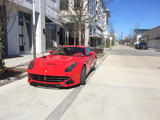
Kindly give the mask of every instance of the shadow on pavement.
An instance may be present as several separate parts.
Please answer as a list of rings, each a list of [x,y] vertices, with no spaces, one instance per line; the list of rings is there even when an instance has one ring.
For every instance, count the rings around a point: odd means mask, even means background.
[[[156,52],[160,52],[160,49],[155,49]]]
[[[1,74],[0,79],[1,80],[3,80],[8,79],[13,77],[13,78],[18,76],[23,73],[26,72],[26,69],[22,68],[6,68],[6,70]]]

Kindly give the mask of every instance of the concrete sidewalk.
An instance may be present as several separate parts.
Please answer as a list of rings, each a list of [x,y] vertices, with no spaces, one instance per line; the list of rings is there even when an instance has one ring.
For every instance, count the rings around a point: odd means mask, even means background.
[[[33,61],[33,55],[29,54],[24,54],[22,55],[17,57],[13,57],[4,59],[5,65],[7,67],[19,67],[26,68],[26,67],[29,63],[32,59]],[[37,58],[38,57],[44,56],[41,54],[37,54]],[[43,54],[46,55],[50,53],[48,53]]]
[[[25,54],[20,56],[8,58],[4,59],[5,64],[6,68],[5,72],[3,74],[0,79],[0,87],[6,85],[6,84],[14,82],[18,80],[21,80],[27,76],[27,72],[26,72],[28,65],[33,58],[33,55],[30,54],[30,55]],[[37,57],[44,56],[41,54],[37,54]],[[50,53],[48,53],[43,54],[46,55]]]
[[[96,71],[92,78],[86,84],[76,99],[68,109],[63,115],[60,120],[160,120],[160,96],[159,92],[160,86],[160,70],[157,68],[158,62],[160,59],[159,57],[150,57],[150,59],[144,56],[127,56],[113,55],[109,55],[102,64]]]
[[[65,111],[76,98],[81,90],[84,86],[77,87],[70,89],[62,89],[52,88],[38,87],[34,87],[30,86],[27,82],[27,78],[24,78],[19,81],[0,87],[0,120],[50,120],[50,118],[57,113],[59,115],[54,116],[51,120],[58,120]],[[104,58],[98,59],[97,67],[99,64],[106,56],[102,57]],[[51,114],[54,113],[56,113],[55,114]],[[61,109],[56,109],[59,108]]]

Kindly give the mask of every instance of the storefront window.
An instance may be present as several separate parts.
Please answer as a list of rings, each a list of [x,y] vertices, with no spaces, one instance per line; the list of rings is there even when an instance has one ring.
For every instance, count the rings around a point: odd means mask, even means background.
[[[20,11],[18,15],[19,17],[19,44],[20,52],[23,53],[29,52],[31,50],[32,44],[31,29],[31,15],[28,14],[21,11]]]

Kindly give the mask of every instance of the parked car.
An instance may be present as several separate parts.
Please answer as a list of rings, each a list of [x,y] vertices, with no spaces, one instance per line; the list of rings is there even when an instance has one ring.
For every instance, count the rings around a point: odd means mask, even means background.
[[[148,49],[148,46],[146,42],[140,42],[140,43],[135,45],[135,48],[138,49]]]
[[[58,48],[54,51],[51,50],[49,55],[42,57],[36,58],[35,60],[31,61],[29,65],[27,70],[28,74],[28,83],[30,83],[30,85],[38,86],[39,85],[59,87],[70,87],[78,84],[83,85],[87,84],[86,83],[86,77],[89,72],[94,69],[95,69],[96,63],[96,56],[95,52],[89,51],[91,50],[87,47],[83,46],[63,46]]]

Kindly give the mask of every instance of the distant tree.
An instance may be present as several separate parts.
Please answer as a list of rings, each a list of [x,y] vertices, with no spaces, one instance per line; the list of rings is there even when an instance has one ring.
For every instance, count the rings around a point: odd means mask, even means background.
[[[71,23],[65,24],[66,29],[69,31],[70,31],[70,33],[74,38],[74,45],[76,45],[77,38],[77,34],[78,30],[77,32],[78,28],[78,23],[74,22],[76,23]]]
[[[139,34],[135,31],[138,30],[140,25],[138,21],[135,25],[134,30],[134,37],[133,35],[134,39],[133,37],[134,41],[138,42],[137,41],[137,34]]]
[[[61,4],[60,5],[61,11],[65,11],[65,14],[67,14],[66,17],[67,15],[70,20],[70,23],[72,23],[72,26],[68,26],[66,27],[70,27],[67,29],[71,29],[69,28],[72,27],[72,29],[73,29],[75,33],[74,33],[75,35],[73,36],[76,36],[78,31],[78,39],[80,45],[82,45],[83,44],[81,40],[82,40],[82,29],[84,29],[85,23],[92,18],[89,16],[88,9],[88,5],[90,1],[91,0],[61,0]],[[77,31],[75,30],[78,29]]]
[[[135,29],[139,29],[140,24],[139,23],[138,21],[135,26]]]
[[[113,22],[111,20],[109,23],[109,40],[111,36],[112,38],[112,44],[113,46],[116,41],[116,35],[115,30],[113,26]],[[110,42],[110,44],[111,44],[111,43]]]
[[[109,23],[109,33],[115,33],[115,30],[113,26],[113,22],[111,20]]]
[[[123,40],[123,32],[121,32],[120,39]]]
[[[95,12],[95,13],[92,17],[88,11],[88,7],[90,3],[93,0],[61,0],[60,3],[61,1],[60,8],[61,10],[63,15],[69,19],[71,20],[69,22],[73,24],[72,26],[66,26],[68,27],[72,27],[73,30],[73,27],[77,29],[78,29],[76,35],[78,35],[78,40],[80,45],[84,45],[81,40],[82,36],[82,30],[85,29],[85,23],[89,23],[95,20],[95,18],[100,20],[99,16],[98,14],[100,13]],[[114,0],[105,0],[105,3],[108,4],[112,1]],[[96,7],[97,2],[93,7],[93,8],[97,8]],[[63,20],[63,17],[62,18]]]
[[[132,43],[133,45],[134,41],[134,31],[131,27],[130,30],[128,37],[130,39],[130,43]]]
[[[125,40],[123,38],[123,32],[121,32],[119,40],[120,44],[123,44],[121,45],[125,44]]]

